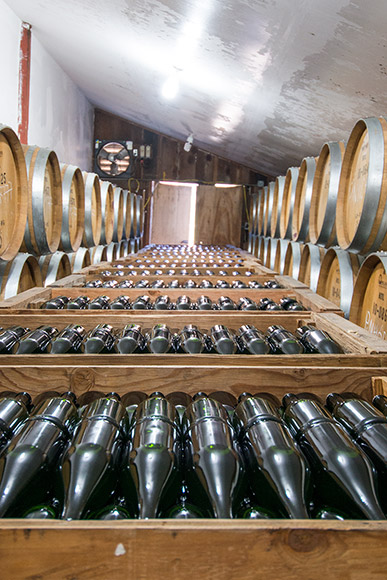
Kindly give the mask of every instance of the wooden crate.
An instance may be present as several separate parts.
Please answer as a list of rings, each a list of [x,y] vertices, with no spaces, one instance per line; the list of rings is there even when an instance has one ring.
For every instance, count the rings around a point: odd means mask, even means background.
[[[384,578],[386,565],[387,522],[358,520],[336,521],[301,520],[174,520],[74,521],[59,521],[0,519],[0,548],[2,575],[4,579],[68,579],[85,580],[95,578],[118,580],[126,578],[181,580],[192,569],[200,579],[207,580],[218,578],[255,580],[270,577],[281,579],[311,578],[342,579]],[[386,395],[387,376],[366,379],[370,384],[369,396],[379,393],[380,387]],[[278,395],[285,394],[286,389],[283,383]],[[336,390],[337,384],[331,378],[330,387]],[[257,388],[262,387],[258,378]]]
[[[247,296],[258,303],[261,298],[268,297],[278,303],[281,298],[286,297],[293,298],[301,303],[307,311],[320,312],[334,312],[339,315],[344,315],[335,304],[307,289],[302,288],[286,289],[204,289],[196,288],[192,289],[184,288],[175,289],[171,288],[128,289],[122,288],[113,289],[105,288],[82,288],[75,287],[67,288],[49,287],[47,288],[36,288],[34,293],[29,292],[26,296],[19,294],[17,300],[11,299],[0,304],[0,308],[40,309],[45,302],[55,297],[64,295],[71,298],[84,294],[93,299],[102,295],[107,295],[111,300],[125,294],[132,300],[141,295],[148,295],[152,302],[159,296],[168,295],[173,303],[181,295],[189,296],[194,303],[201,295],[209,295],[214,304],[222,296],[229,296],[236,304],[242,296]],[[218,315],[233,316],[237,311],[212,311]],[[300,312],[285,311],[277,311],[281,316],[294,315],[299,316]],[[105,317],[109,314],[109,310],[101,311],[101,315]],[[268,311],[243,311],[247,312],[254,312],[260,315]],[[207,311],[193,311],[203,316]],[[171,314],[177,311],[171,310],[164,313]],[[137,311],[130,311],[134,316]],[[129,311],[121,311],[123,315]]]

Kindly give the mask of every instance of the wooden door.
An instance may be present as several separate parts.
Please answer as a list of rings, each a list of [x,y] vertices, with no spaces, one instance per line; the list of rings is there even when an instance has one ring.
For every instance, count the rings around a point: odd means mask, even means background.
[[[158,183],[155,188],[153,199],[152,212],[152,218],[150,238],[150,243],[178,244],[182,242],[188,242],[190,225],[191,202],[192,196],[192,186],[187,186],[181,185],[177,186]]]
[[[239,247],[241,238],[243,200],[243,191],[241,186],[225,188],[204,185],[200,185],[197,190],[196,205],[195,230],[195,243],[212,244],[230,244]]]

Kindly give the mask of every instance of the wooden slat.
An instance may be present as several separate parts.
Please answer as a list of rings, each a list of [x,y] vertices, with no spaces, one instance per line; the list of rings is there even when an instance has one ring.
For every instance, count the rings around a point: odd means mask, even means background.
[[[298,578],[350,579],[354,580],[384,578],[387,562],[386,550],[387,524],[383,522],[279,521],[181,521],[168,521],[68,522],[45,522],[31,521],[3,520],[0,525],[0,535],[2,578],[9,578],[74,580],[131,578],[180,580],[193,571],[200,580],[253,580],[269,578],[283,579]]]
[[[182,390],[192,395],[199,391],[226,390],[238,397],[244,390],[253,393],[261,391],[269,391],[280,398],[288,392],[296,393],[310,391],[323,397],[332,392],[354,391],[371,400],[373,393],[371,379],[375,376],[387,376],[387,368],[384,360],[383,368],[373,366],[363,367],[304,366],[299,367],[282,365],[252,367],[242,366],[238,367],[194,365],[184,366],[160,363],[146,366],[136,364],[133,360],[121,364],[104,360],[105,364],[97,365],[82,363],[78,365],[70,355],[66,365],[46,364],[37,364],[36,358],[28,364],[18,365],[7,362],[0,367],[0,378],[2,389],[26,390],[33,396],[54,386],[56,390],[63,391],[71,389],[78,395],[86,391],[98,389],[106,392],[115,391],[122,395],[130,390],[141,390],[149,394],[158,389],[165,394],[178,390]]]

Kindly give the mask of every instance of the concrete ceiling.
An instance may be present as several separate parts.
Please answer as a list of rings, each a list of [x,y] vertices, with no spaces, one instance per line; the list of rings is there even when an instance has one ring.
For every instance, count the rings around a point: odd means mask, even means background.
[[[324,141],[346,139],[358,118],[387,114],[387,0],[178,0],[6,0],[20,18],[32,24],[34,34],[95,106],[184,141],[192,132],[194,144],[273,176],[283,173],[290,165],[299,165],[304,156],[318,154]],[[167,99],[163,94],[166,85],[178,91],[174,98]]]

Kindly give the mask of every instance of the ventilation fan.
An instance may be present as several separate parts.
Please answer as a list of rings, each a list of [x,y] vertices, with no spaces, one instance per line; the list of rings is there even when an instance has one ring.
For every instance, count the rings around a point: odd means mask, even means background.
[[[128,142],[122,141],[103,141],[97,140],[95,144],[95,170],[98,175],[102,177],[119,178],[126,178],[132,176],[133,161],[131,153],[129,151]]]

